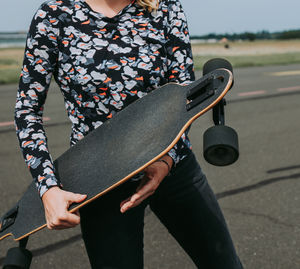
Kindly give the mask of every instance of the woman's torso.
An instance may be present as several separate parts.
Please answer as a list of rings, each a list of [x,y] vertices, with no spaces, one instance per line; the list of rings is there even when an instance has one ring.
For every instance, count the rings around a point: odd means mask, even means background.
[[[137,99],[142,97],[152,90],[168,82],[168,63],[166,47],[167,40],[166,35],[166,14],[168,10],[163,8],[163,3],[156,13],[149,13],[133,3],[129,5],[113,18],[108,18],[99,13],[95,12],[83,1],[63,1],[49,2],[49,7],[54,10],[57,17],[52,19],[57,21],[56,30],[58,34],[57,42],[58,46],[58,59],[55,74],[55,78],[61,89],[63,94],[68,115],[73,125],[71,139],[71,143],[75,143],[83,137],[90,131],[97,127],[116,113]]]

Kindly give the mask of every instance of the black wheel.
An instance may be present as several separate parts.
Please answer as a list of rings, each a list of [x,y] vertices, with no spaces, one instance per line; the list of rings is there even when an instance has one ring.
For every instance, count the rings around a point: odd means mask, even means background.
[[[32,255],[30,251],[24,248],[16,247],[8,250],[8,251],[3,264],[3,269],[29,269],[31,263],[32,257]]]
[[[203,75],[205,75],[212,71],[213,71],[220,68],[224,68],[230,70],[232,72],[233,72],[233,68],[230,62],[225,59],[221,58],[213,58],[205,63],[203,67]]]
[[[213,58],[205,63],[203,67],[203,75],[205,75],[212,71],[213,71],[220,68],[224,68],[230,70],[233,74],[233,68],[230,62],[225,59],[221,58]],[[234,82],[233,80],[231,87],[232,88],[234,84]]]
[[[227,126],[222,125],[218,125],[210,128],[204,133],[203,140],[203,152],[205,160],[209,163],[213,165],[220,166],[224,166],[232,164],[239,158],[238,136],[235,130]]]

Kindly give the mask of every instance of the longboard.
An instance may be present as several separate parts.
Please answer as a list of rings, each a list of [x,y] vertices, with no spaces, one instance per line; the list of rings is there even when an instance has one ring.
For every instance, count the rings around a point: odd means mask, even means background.
[[[127,107],[93,131],[55,160],[56,175],[60,180],[67,191],[87,194],[87,198],[83,203],[71,205],[69,210],[73,212],[115,188],[128,180],[167,153],[178,141],[187,128],[199,117],[216,105],[225,95],[231,87],[233,80],[232,72],[226,69],[221,68],[208,73],[200,79],[187,86],[182,86],[173,83],[167,84],[151,92]],[[15,241],[19,241],[46,227],[43,204],[39,196],[34,183],[32,183],[22,197],[13,208],[2,217],[0,223],[0,240],[12,235]]]

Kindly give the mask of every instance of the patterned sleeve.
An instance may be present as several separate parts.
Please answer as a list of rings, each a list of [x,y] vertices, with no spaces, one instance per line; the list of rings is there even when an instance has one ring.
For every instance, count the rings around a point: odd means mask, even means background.
[[[15,120],[16,130],[20,146],[27,165],[35,181],[40,197],[52,186],[61,186],[54,174],[54,169],[53,162],[48,150],[47,139],[43,127],[43,121],[42,117],[44,104],[51,79],[57,60],[57,39],[59,32],[57,25],[59,21],[49,14],[54,13],[48,5],[42,5],[33,18],[29,31],[25,51],[23,66],[20,79],[15,109]]]
[[[168,10],[167,37],[168,40],[166,44],[166,47],[168,59],[168,78],[169,82],[175,82],[181,84],[189,84],[195,80],[193,59],[189,33],[186,16],[183,10],[181,3],[177,0],[167,0]],[[183,149],[190,143],[187,139],[187,133],[185,133],[174,147],[170,150],[168,154],[173,160],[175,165],[181,160],[183,153]]]

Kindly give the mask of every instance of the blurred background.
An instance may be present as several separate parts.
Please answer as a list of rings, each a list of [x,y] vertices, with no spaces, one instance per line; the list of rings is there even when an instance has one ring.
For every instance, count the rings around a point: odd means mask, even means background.
[[[207,113],[193,124],[190,135],[194,151],[216,194],[225,216],[239,255],[246,268],[253,269],[290,269],[300,268],[300,203],[299,198],[300,180],[300,24],[299,20],[300,0],[263,0],[241,1],[237,0],[217,1],[181,0],[188,18],[194,56],[196,74],[198,78],[202,76],[202,66],[208,59],[219,57],[228,59],[234,65],[235,85],[227,96],[226,117],[226,124],[235,129],[239,134],[240,150],[240,159],[233,165],[220,168],[206,163],[202,154],[202,139],[204,131],[213,125],[211,112]],[[0,153],[1,159],[0,216],[13,206],[20,197],[31,180],[18,146],[13,124],[13,113],[18,81],[24,50],[26,35],[32,16],[43,1],[37,0],[11,0],[2,2],[0,13]],[[58,232],[42,231],[30,237],[29,249],[33,251],[34,257],[32,268],[88,268],[88,261],[79,230],[79,228]],[[191,261],[159,222],[151,211],[147,209],[145,224],[145,268],[195,268]],[[52,83],[46,104],[44,121],[52,155],[55,159],[69,147],[70,125],[64,110],[63,99],[57,86]],[[16,245],[10,237],[0,242],[0,265],[8,248]]]

